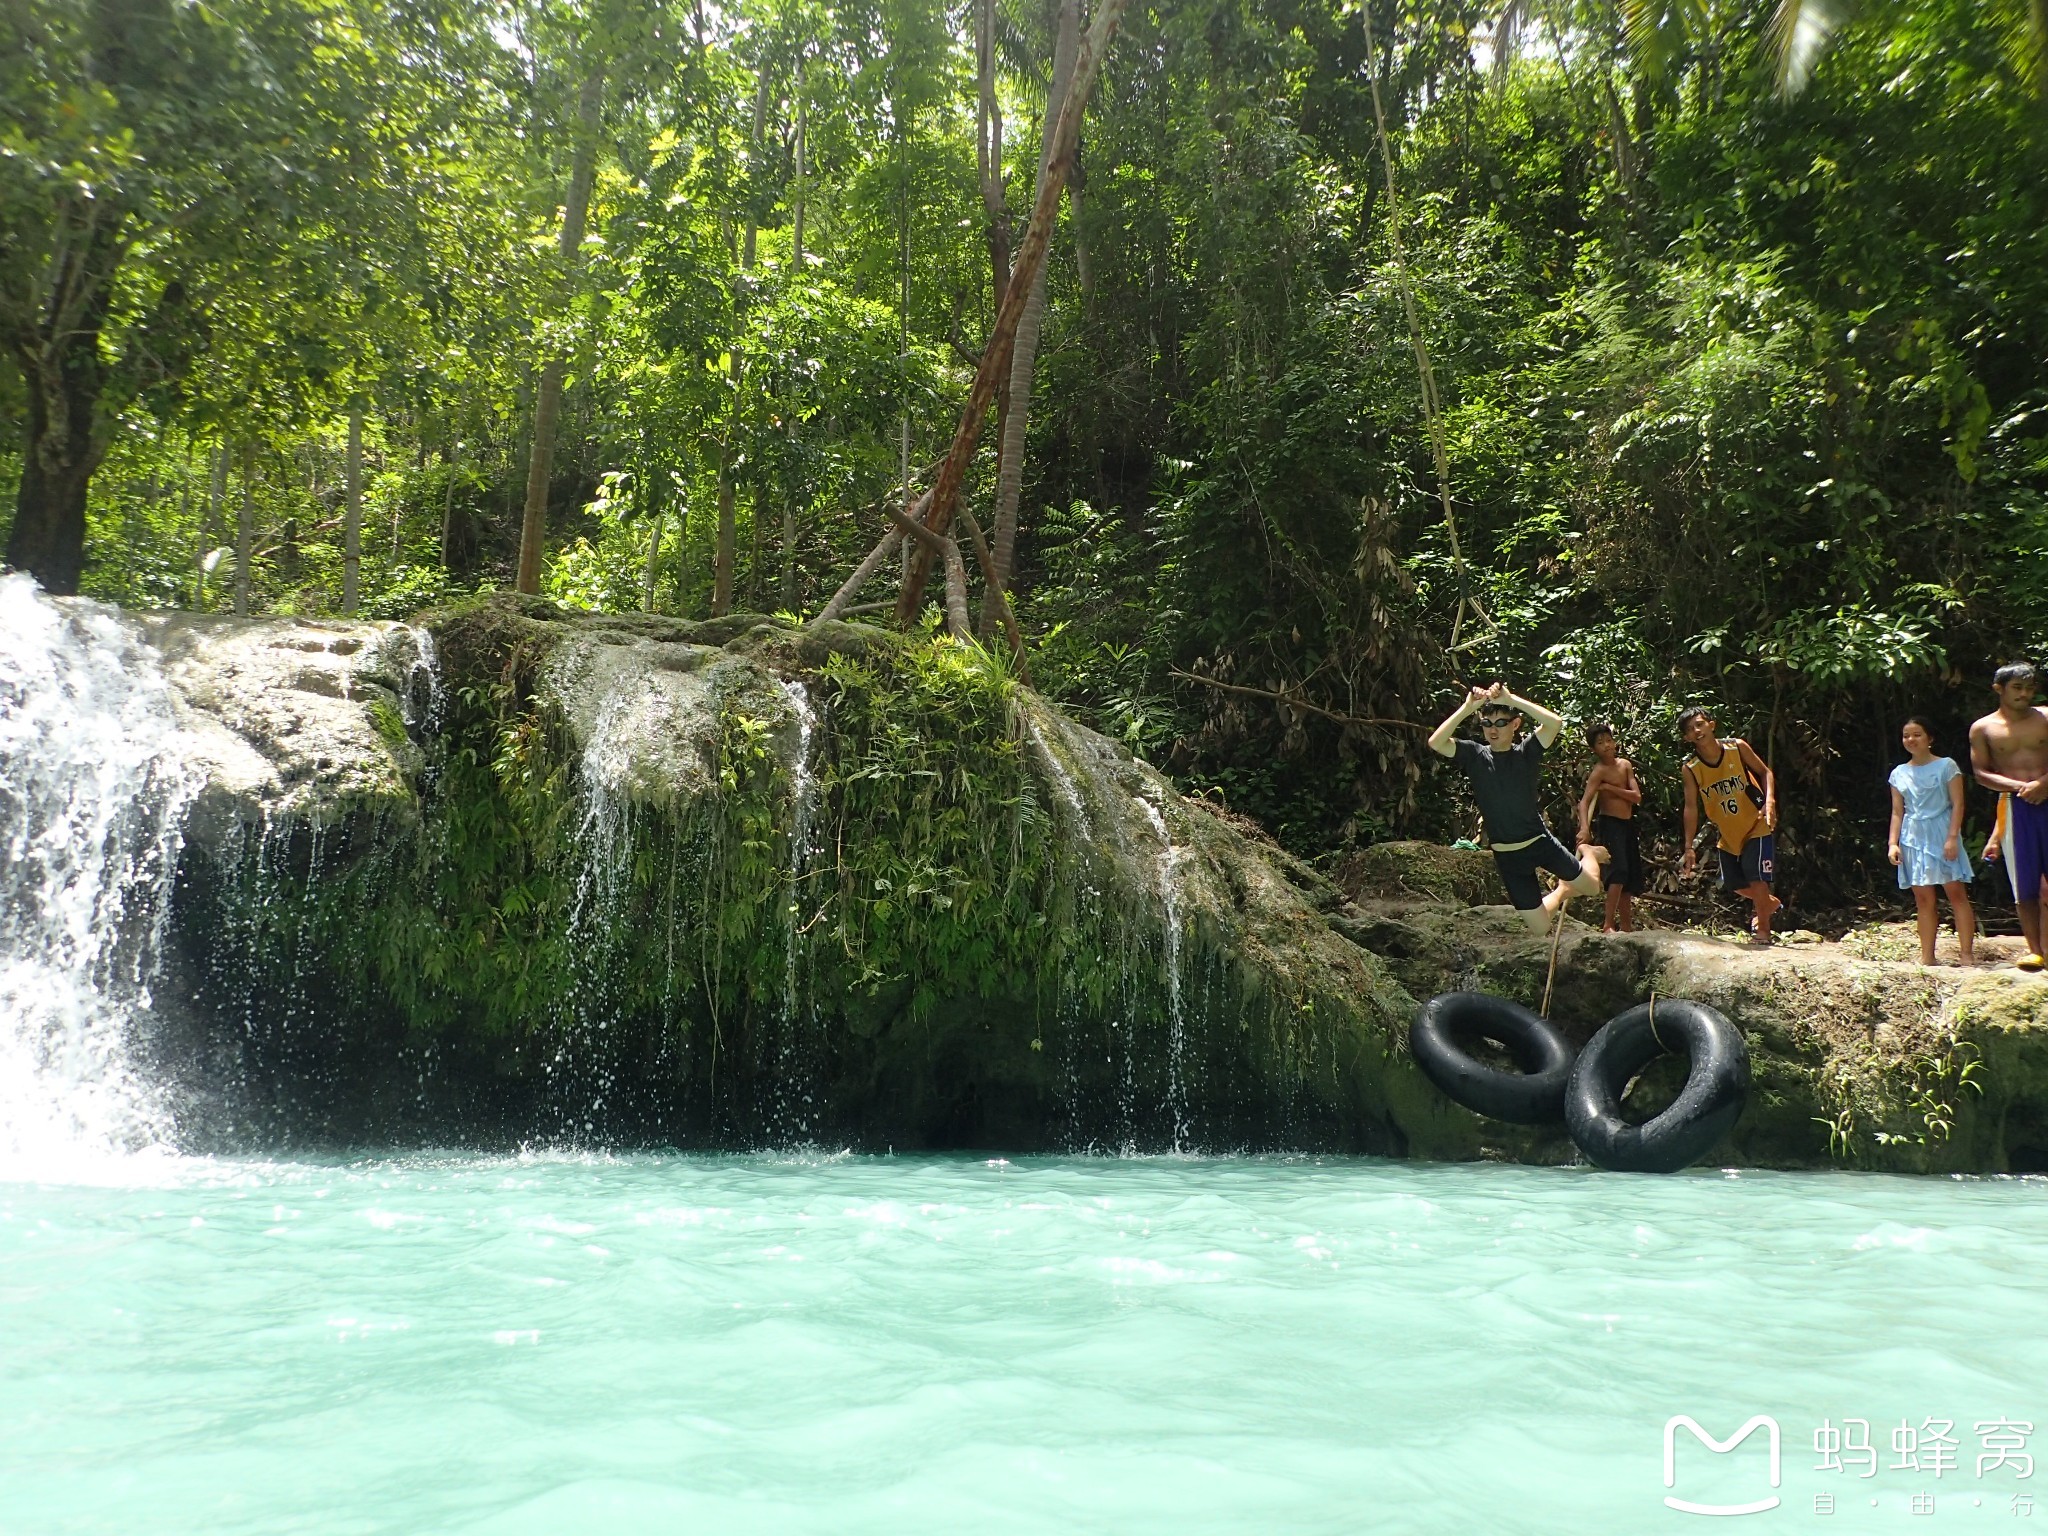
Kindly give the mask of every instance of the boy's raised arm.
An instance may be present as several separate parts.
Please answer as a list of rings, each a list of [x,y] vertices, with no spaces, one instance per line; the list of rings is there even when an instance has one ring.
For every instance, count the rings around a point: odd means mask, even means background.
[[[1697,865],[1695,844],[1698,832],[1699,811],[1696,786],[1692,773],[1681,767],[1681,776],[1683,783],[1683,833],[1684,849],[1681,872],[1689,878]]]
[[[1505,691],[1502,699],[1535,722],[1535,736],[1546,752],[1553,746],[1562,730],[1564,722],[1561,716],[1510,691]]]
[[[1469,691],[1466,698],[1428,737],[1427,744],[1432,751],[1445,758],[1456,757],[1455,734],[1458,726],[1490,698],[1487,690],[1473,686]]]

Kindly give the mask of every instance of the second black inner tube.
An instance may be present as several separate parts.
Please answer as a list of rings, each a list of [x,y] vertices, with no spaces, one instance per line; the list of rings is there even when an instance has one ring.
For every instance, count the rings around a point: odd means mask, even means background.
[[[1575,1144],[1595,1164],[1616,1171],[1675,1172],[1703,1158],[1730,1130],[1744,1107],[1750,1080],[1750,1060],[1742,1033],[1716,1010],[1690,1000],[1672,999],[1637,1005],[1612,1019],[1589,1042],[1571,1073],[1565,1101],[1566,1121]],[[1623,1112],[1621,1100],[1630,1082],[1658,1055],[1680,1050],[1690,1058],[1684,1087],[1670,1105],[1638,1126],[1630,1124]]]

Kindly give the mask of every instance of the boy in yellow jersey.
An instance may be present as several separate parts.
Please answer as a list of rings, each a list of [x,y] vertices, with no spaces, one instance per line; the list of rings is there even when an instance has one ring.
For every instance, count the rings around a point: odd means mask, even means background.
[[[1742,738],[1719,739],[1714,718],[1700,707],[1683,710],[1678,721],[1679,736],[1693,751],[1682,768],[1684,852],[1682,874],[1689,879],[1696,869],[1695,841],[1702,804],[1717,833],[1721,887],[1749,900],[1754,908],[1753,936],[1759,946],[1771,943],[1771,917],[1782,904],[1770,889],[1774,878],[1775,778],[1769,766]],[[1752,784],[1761,780],[1761,801],[1752,797]]]

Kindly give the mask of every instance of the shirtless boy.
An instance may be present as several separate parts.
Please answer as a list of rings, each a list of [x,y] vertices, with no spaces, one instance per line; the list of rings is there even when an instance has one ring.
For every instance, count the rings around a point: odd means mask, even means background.
[[[1597,760],[1587,779],[1578,814],[1578,843],[1604,846],[1609,856],[1604,868],[1605,904],[1603,932],[1633,931],[1632,897],[1643,890],[1643,867],[1638,845],[1635,812],[1643,797],[1631,761],[1620,756],[1612,727],[1604,722],[1593,722],[1585,728],[1586,739]]]
[[[2036,673],[2030,664],[2016,663],[1998,668],[1992,682],[1999,707],[1975,721],[1970,730],[1971,761],[1976,780],[1989,789],[2011,796],[2005,849],[2019,918],[2029,951],[2018,963],[2020,969],[2039,972],[2044,966],[2041,912],[2042,877],[2048,865],[2048,713],[2035,705]]]
[[[1775,780],[1771,769],[1746,741],[1739,738],[1719,739],[1712,715],[1695,706],[1680,713],[1677,733],[1693,752],[1681,770],[1684,790],[1682,876],[1692,878],[1696,867],[1695,841],[1702,804],[1717,833],[1721,887],[1752,902],[1754,941],[1761,946],[1771,943],[1771,918],[1783,904],[1770,890],[1774,878]],[[1752,779],[1763,783],[1760,806],[1748,792]]]
[[[1536,933],[1546,932],[1556,913],[1573,894],[1592,894],[1600,889],[1599,850],[1583,845],[1574,853],[1557,839],[1543,820],[1536,788],[1543,753],[1557,741],[1563,718],[1510,692],[1498,681],[1489,688],[1473,687],[1460,707],[1434,730],[1427,743],[1438,755],[1456,761],[1472,782],[1496,864],[1511,901]],[[1472,714],[1479,714],[1485,745],[1457,737],[1457,728]],[[1549,870],[1561,882],[1547,894],[1539,895],[1537,869]],[[1529,740],[1516,741],[1524,715],[1535,722],[1536,728]]]

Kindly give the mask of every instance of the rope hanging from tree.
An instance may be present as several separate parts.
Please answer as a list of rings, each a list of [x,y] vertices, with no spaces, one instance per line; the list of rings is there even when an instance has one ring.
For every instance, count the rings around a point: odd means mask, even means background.
[[[1419,317],[1402,232],[1402,212],[1376,66],[1377,49],[1372,20],[1372,0],[1365,0],[1362,9],[1368,56],[1367,69],[1388,198],[1387,226],[1413,354],[1416,360],[1424,415],[1431,441],[1437,484],[1460,596],[1447,649],[1453,653],[1474,648],[1494,633],[1495,627],[1471,589],[1451,497],[1446,446],[1440,410],[1440,399]],[[1462,634],[1468,612],[1483,629],[1467,640]]]

